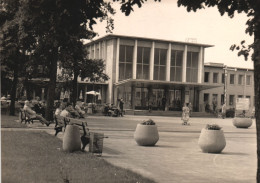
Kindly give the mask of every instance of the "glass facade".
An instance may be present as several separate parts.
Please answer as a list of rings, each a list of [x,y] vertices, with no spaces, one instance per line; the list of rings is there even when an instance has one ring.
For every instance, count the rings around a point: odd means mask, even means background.
[[[138,47],[137,52],[137,69],[136,78],[139,79],[149,79],[149,75],[150,71],[149,67],[150,59],[150,48],[144,47]]]
[[[168,50],[164,49],[155,48],[154,53],[154,78],[152,79],[157,80],[166,80],[166,65],[167,51]]]
[[[133,59],[133,46],[130,46],[120,45],[119,60],[119,80],[122,80],[132,78]]]
[[[198,63],[199,53],[197,52],[187,52],[187,62],[186,77],[186,81],[189,82],[198,82]]]
[[[170,81],[182,81],[182,65],[183,55],[183,51],[181,51],[171,50],[171,62],[170,77]]]

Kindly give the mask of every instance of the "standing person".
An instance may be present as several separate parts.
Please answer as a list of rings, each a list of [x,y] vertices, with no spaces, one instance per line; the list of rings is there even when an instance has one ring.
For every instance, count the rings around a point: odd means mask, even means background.
[[[189,108],[188,108],[186,103],[184,103],[182,110],[182,118],[183,122],[182,125],[189,125],[188,120],[189,122]]]
[[[42,124],[46,124],[46,126],[49,126],[50,124],[50,122],[48,121],[40,115],[35,112],[35,111],[31,109],[30,104],[31,103],[27,100],[26,99],[24,106],[24,108],[23,108],[25,112],[29,115],[30,118],[34,118],[40,120],[40,121]]]
[[[213,99],[212,106],[213,104],[213,113],[215,114],[216,113],[217,103],[216,99]]]
[[[162,110],[165,111],[166,103],[166,98],[164,96],[162,99]]]
[[[123,111],[124,103],[123,98],[121,98],[119,103],[120,111],[121,116],[123,117]]]
[[[223,120],[226,116],[226,105],[225,102],[222,106],[221,111]]]
[[[188,104],[189,112],[190,117],[191,117],[192,111],[192,107],[193,109],[191,102]]]

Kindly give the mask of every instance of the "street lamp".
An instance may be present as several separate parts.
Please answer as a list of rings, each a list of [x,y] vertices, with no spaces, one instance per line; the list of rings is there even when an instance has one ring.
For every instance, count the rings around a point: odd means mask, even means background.
[[[227,65],[224,65],[223,68],[225,77],[224,75],[224,103],[226,107],[226,101],[227,103],[226,99],[227,101],[227,81],[228,71],[237,71],[237,69],[235,68],[228,68]]]

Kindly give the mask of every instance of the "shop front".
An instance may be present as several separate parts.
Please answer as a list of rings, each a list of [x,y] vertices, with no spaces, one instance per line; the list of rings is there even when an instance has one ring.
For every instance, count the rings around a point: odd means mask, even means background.
[[[155,81],[136,79],[128,79],[114,84],[114,99],[115,103],[118,99],[124,98],[125,104],[124,109],[145,110],[150,110],[173,111],[181,111],[184,103],[192,103],[193,111],[199,111],[200,99],[200,94],[201,90],[210,88],[219,87],[218,85],[213,85],[194,83],[169,82],[165,81]]]

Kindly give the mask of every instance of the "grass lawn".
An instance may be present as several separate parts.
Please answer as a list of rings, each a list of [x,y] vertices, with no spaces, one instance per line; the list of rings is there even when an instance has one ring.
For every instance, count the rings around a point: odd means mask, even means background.
[[[71,182],[75,183],[79,182],[102,183],[116,182],[120,183],[125,182],[133,183],[142,182],[154,182],[152,181],[125,169],[119,168],[112,165],[103,160],[102,158],[94,156],[90,153],[84,152],[67,153],[62,151],[62,141],[55,137],[44,132],[36,131],[15,130],[15,128],[11,130],[2,130],[1,135],[2,145],[1,149],[2,157],[2,182],[17,182],[21,183],[36,182]],[[1,116],[1,126],[10,127],[11,119],[7,124],[9,125],[4,125],[7,118],[12,119],[13,117],[7,117],[6,119]],[[14,121],[15,125],[22,125]]]

